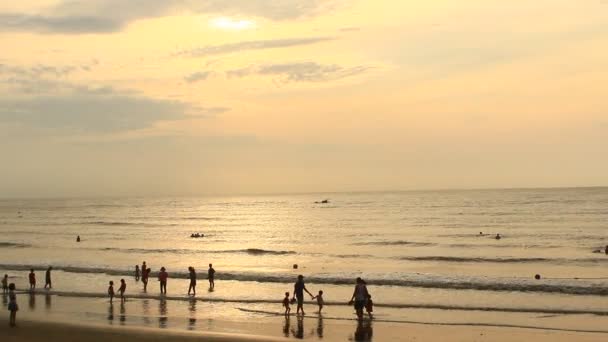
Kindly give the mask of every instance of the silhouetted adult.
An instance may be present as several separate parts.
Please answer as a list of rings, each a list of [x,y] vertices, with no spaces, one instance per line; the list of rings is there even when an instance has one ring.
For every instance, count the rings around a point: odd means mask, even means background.
[[[167,284],[168,274],[165,269],[164,267],[161,267],[158,277],[160,284],[160,290],[161,294],[166,294],[167,292]]]
[[[46,289],[47,287],[48,289],[52,288],[51,276],[52,266],[49,266],[46,271],[45,276],[45,284],[44,288]]]
[[[367,302],[369,294],[365,283],[362,278],[358,277],[356,280],[356,285],[352,296],[350,302],[349,300],[349,305],[354,303],[354,307],[356,311],[358,318],[362,320],[363,314],[363,310]]]
[[[303,309],[304,295],[304,291],[308,293],[311,297],[312,299],[313,295],[306,289],[303,275],[298,275],[297,281],[294,285],[294,299],[297,299],[297,310],[296,314],[300,314],[300,310],[303,316],[305,314]]]
[[[188,269],[189,271],[189,275],[190,283],[188,291],[188,295],[190,295],[191,289],[193,292],[194,297],[196,294],[196,282],[197,278],[196,273],[194,268],[190,266]]]
[[[216,272],[213,267],[212,264],[209,264],[208,275],[208,277],[210,289],[214,289],[214,282],[215,272]]]

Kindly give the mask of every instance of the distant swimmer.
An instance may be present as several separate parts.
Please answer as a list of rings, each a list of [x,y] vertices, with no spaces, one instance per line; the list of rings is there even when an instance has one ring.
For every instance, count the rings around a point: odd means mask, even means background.
[[[327,199],[320,201],[316,201],[313,203],[318,204],[328,204],[329,202],[329,200]]]
[[[608,244],[605,248],[605,254],[608,255]]]
[[[80,242],[81,240],[80,236],[78,234],[76,241],[76,242]]]
[[[500,234],[497,234],[495,237],[496,240],[500,240],[502,238]]]

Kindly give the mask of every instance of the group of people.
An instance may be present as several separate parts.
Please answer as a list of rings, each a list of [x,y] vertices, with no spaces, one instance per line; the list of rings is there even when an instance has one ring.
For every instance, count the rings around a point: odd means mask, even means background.
[[[135,265],[135,280],[137,281],[141,280],[143,284],[143,289],[146,293],[151,270],[146,263],[146,261],[142,261],[141,269],[139,265]],[[158,275],[158,279],[160,286],[160,294],[167,294],[167,283],[169,275],[165,267],[161,267]],[[189,283],[188,294],[196,295],[197,274],[193,266],[188,267],[190,284]],[[212,264],[209,264],[208,275],[210,290],[214,289],[215,270]],[[126,282],[121,278],[121,285],[118,291],[121,297],[121,303],[124,303],[124,294],[126,290]],[[111,304],[115,294],[113,286],[114,285],[113,281],[109,281],[108,294]]]
[[[305,315],[303,307],[304,299],[304,292],[308,293],[311,297],[312,301],[316,299],[318,307],[318,313],[320,314],[324,306],[323,292],[321,289],[316,296],[314,295],[306,288],[303,275],[299,275],[295,284],[294,285],[294,291],[292,299],[289,299],[290,293],[286,291],[283,301],[284,312],[286,316],[290,314],[291,310],[290,304],[294,304],[297,303],[297,309],[296,314]],[[354,305],[358,318],[362,319],[364,314],[362,309],[366,309],[369,318],[373,318],[373,302],[367,288],[366,283],[362,278],[357,277],[354,291],[348,305]]]

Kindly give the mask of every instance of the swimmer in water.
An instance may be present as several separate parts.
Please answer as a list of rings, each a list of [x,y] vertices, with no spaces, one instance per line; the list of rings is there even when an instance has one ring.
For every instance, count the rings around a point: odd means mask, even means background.
[[[495,238],[496,240],[500,240],[501,239],[501,235],[499,234],[497,234]]]

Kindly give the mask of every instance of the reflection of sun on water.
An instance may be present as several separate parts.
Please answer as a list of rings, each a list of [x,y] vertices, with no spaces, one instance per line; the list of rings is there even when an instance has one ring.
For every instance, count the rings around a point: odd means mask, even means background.
[[[256,22],[249,20],[240,20],[227,17],[221,17],[210,20],[210,26],[218,29],[229,30],[243,30],[252,29],[256,27]]]

